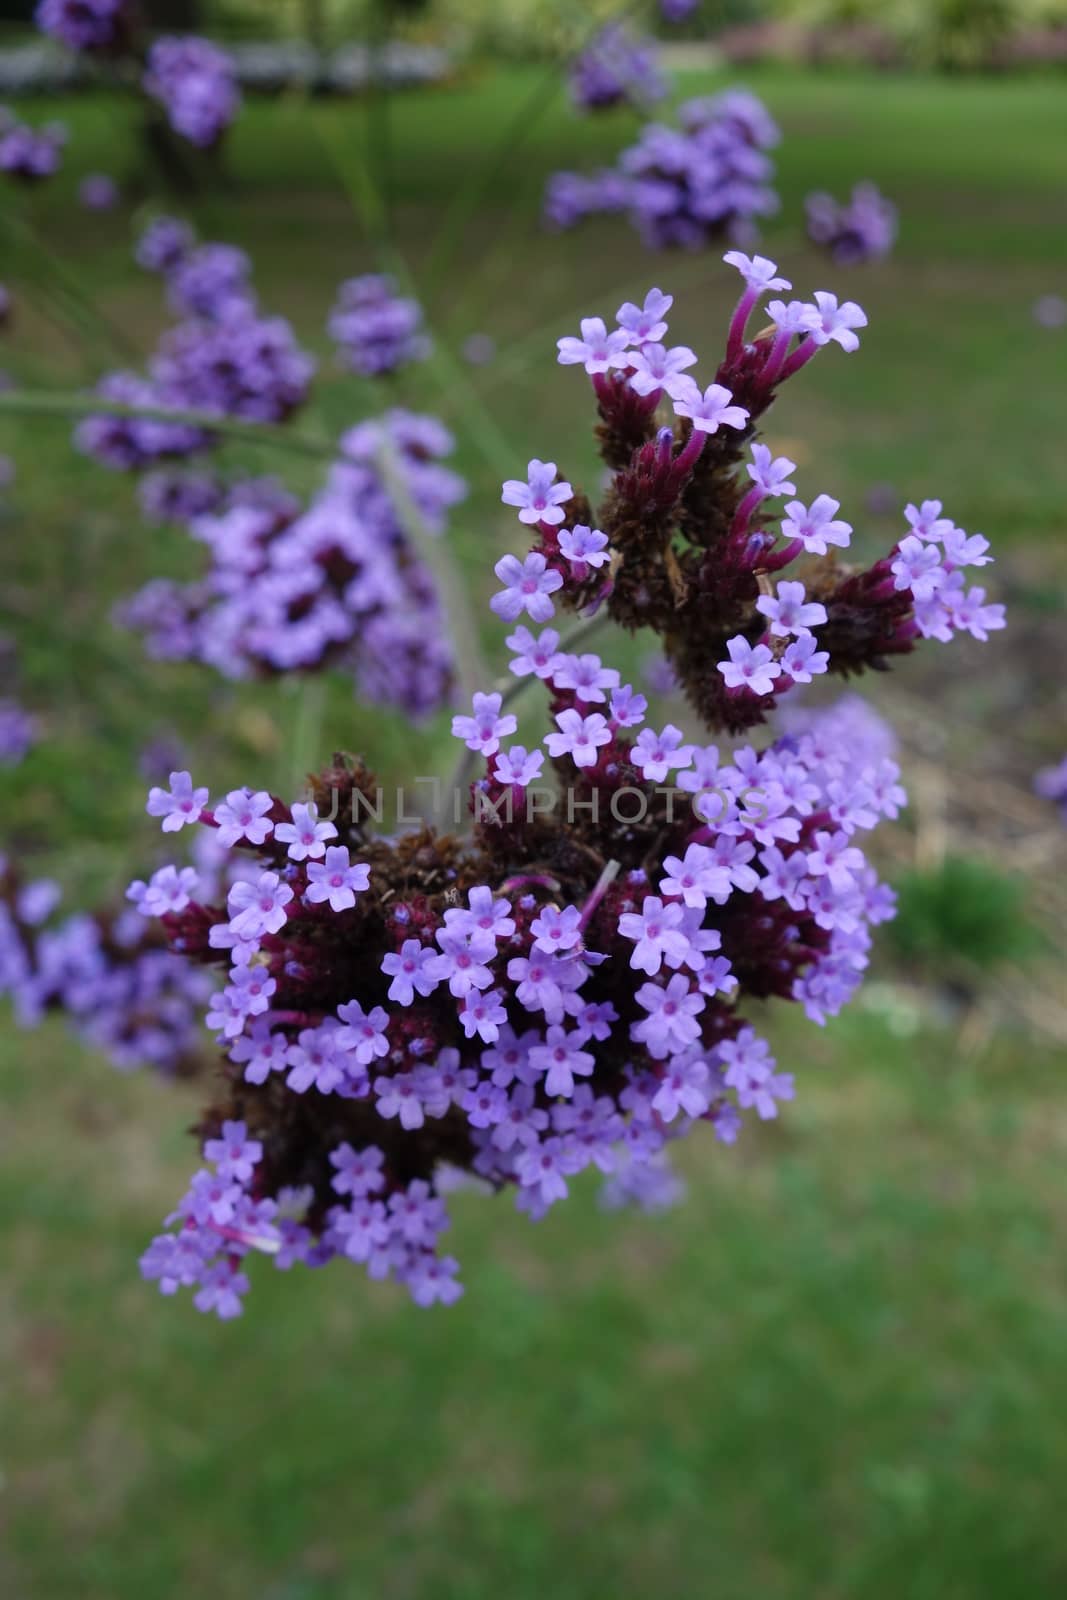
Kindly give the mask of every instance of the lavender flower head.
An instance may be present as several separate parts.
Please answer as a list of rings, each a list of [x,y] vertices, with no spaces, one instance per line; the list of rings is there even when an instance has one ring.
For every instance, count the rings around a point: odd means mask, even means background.
[[[63,125],[54,123],[35,129],[14,119],[5,108],[0,107],[0,171],[25,183],[39,182],[53,176],[59,169],[68,133]]]
[[[769,329],[748,337],[759,300],[788,286],[770,260],[729,252],[744,284],[718,364],[696,379],[697,353],[666,342],[672,298],[657,289],[619,308],[614,328],[595,315],[559,341],[559,362],[588,374],[608,487],[596,500],[540,456],[501,487],[525,544],[498,560],[491,610],[506,626],[513,691],[488,686],[453,718],[468,826],[455,831],[382,819],[379,788],[363,760],[339,755],[298,800],[242,789],[217,802],[184,771],[148,797],[165,833],[206,827],[249,861],[247,877],[215,898],[165,879],[154,899],[172,948],[225,979],[207,1017],[223,1054],[217,1095],[199,1123],[204,1163],[140,1265],[165,1294],[189,1287],[198,1309],[228,1319],[240,1313],[254,1253],[284,1269],[342,1259],[405,1285],[416,1305],[451,1304],[461,1292],[445,1197],[457,1169],[506,1194],[534,1222],[566,1200],[576,1174],[594,1168],[608,1179],[608,1200],[663,1205],[678,1193],[666,1160],[673,1141],[701,1130],[730,1145],[751,1121],[774,1119],[796,1089],[754,1027],[752,1007],[774,999],[798,1004],[817,1026],[838,1012],[862,982],[875,926],[893,914],[893,897],[867,861],[860,840],[905,803],[896,766],[874,728],[856,745],[857,711],[815,719],[758,747],[703,742],[758,727],[793,689],[831,672],[847,676],[959,630],[983,639],[1005,619],[964,573],[989,562],[987,541],[959,530],[935,500],[906,508],[908,532],[873,566],[837,562],[852,533],[829,494],[798,500],[797,467],[754,436],[779,388],[831,344],[853,353],[867,319],[860,307],[820,290],[812,302],[771,300]],[[590,616],[654,633],[690,703],[692,728],[648,725],[646,699],[588,644]],[[518,745],[513,697],[522,683],[541,691],[544,734],[533,748]],[[584,618],[578,649],[563,635],[562,611]],[[350,439],[348,455],[374,457],[371,434]]]
[[[82,180],[79,186],[79,202],[83,209],[94,212],[105,212],[113,210],[118,206],[120,197],[118,187],[113,179],[105,174],[91,174]]]
[[[147,225],[141,234],[135,249],[135,258],[138,264],[147,271],[168,276],[174,272],[184,260],[194,243],[194,234],[192,228],[182,220],[167,216],[158,216]]]
[[[831,195],[820,192],[809,195],[806,201],[807,231],[812,241],[825,248],[836,263],[846,266],[882,259],[889,254],[897,236],[898,216],[896,207],[884,197],[872,182],[856,184],[849,202],[840,205]]]
[[[252,263],[245,251],[224,243],[207,243],[183,253],[165,272],[170,305],[177,313],[215,320],[222,320],[237,301],[248,307],[254,305],[255,297],[251,285]]]
[[[207,148],[216,144],[236,116],[241,101],[232,59],[227,53],[206,39],[193,36],[159,38],[149,50],[143,84],[146,93],[162,105],[174,131],[196,145]]]
[[[119,621],[143,634],[150,654],[163,659],[198,659],[230,677],[316,671],[332,666],[352,673],[363,700],[400,707],[411,718],[422,719],[447,700],[451,686],[451,658],[430,576],[412,551],[376,464],[379,451],[387,449],[428,526],[443,535],[449,511],[465,494],[465,484],[440,461],[454,447],[450,435],[435,420],[395,410],[376,423],[363,423],[340,440],[339,460],[323,490],[305,507],[271,482],[236,486],[207,514],[193,517],[189,531],[210,553],[207,575],[187,586],[156,579],[119,609]],[[171,510],[178,509],[181,495],[170,493]]]
[[[778,129],[761,102],[749,93],[735,89],[712,98],[688,101],[678,109],[679,127],[648,123],[635,144],[622,153],[611,184],[602,172],[587,189],[574,174],[555,174],[546,193],[546,217],[553,227],[566,227],[597,211],[626,209],[646,243],[653,248],[697,248],[721,236],[747,241],[758,218],[775,212],[779,201],[770,184],[774,166],[765,152],[779,141]]]
[[[42,31],[76,52],[115,53],[124,49],[129,42],[133,19],[134,7],[130,0],[40,0],[35,13],[35,21]]]
[[[389,275],[366,275],[343,282],[328,322],[328,332],[338,347],[338,358],[345,367],[364,376],[376,377],[391,373],[408,364],[426,359],[430,352],[430,342],[422,327],[423,313],[417,301],[400,295],[394,280]]]
[[[678,23],[686,20],[696,10],[701,0],[660,0],[660,9],[664,20],[669,23]]]
[[[572,99],[579,108],[591,111],[607,109],[622,104],[642,107],[664,98],[670,89],[657,64],[655,40],[635,38],[622,24],[608,23],[590,42],[573,63],[569,79]]]
[[[51,881],[24,881],[11,863],[0,858],[0,994],[12,1000],[17,1023],[34,1027],[49,1012],[63,1015],[74,1034],[90,1047],[103,1051],[121,1071],[147,1067],[170,1077],[196,1071],[203,1059],[202,1011],[215,986],[211,974],[168,951],[155,923],[130,906],[119,912],[57,914],[62,892]],[[217,873],[169,868],[159,875],[158,909],[169,903],[181,904],[181,884],[222,882]],[[210,839],[205,859],[217,860],[220,852]],[[173,873],[174,887],[168,901],[162,887]]]

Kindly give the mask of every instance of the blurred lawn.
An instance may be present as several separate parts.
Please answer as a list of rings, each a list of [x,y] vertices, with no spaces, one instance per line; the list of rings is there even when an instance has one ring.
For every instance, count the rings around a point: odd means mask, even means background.
[[[1051,1598],[1067,1590],[1067,1538],[1060,1515],[1065,1439],[1062,1060],[1020,1038],[962,1058],[949,1036],[897,1037],[877,1014],[858,1012],[824,1033],[779,1018],[780,1047],[801,1081],[797,1106],[730,1153],[695,1139],[683,1156],[691,1199],[667,1219],[602,1218],[590,1189],[537,1229],[491,1201],[457,1198],[454,1237],[469,1293],[454,1312],[424,1315],[342,1267],[296,1280],[260,1271],[244,1325],[224,1329],[139,1284],[135,1259],[189,1172],[192,1093],[114,1075],[55,1030],[0,1038],[5,1104],[0,1190],[9,1239],[0,1331],[10,1379],[1,1464],[8,1553],[0,1587],[15,1600],[168,1600],[209,1590],[219,1600],[463,1600],[714,1595],[719,1600]],[[782,121],[782,216],[764,240],[802,294],[823,283],[864,302],[873,323],[860,356],[824,356],[774,410],[769,434],[800,463],[802,494],[835,493],[872,550],[894,537],[895,522],[863,512],[871,485],[890,484],[900,501],[929,494],[1043,574],[1035,602],[1062,607],[1066,339],[1032,323],[1032,300],[1067,288],[1067,104],[1062,83],[759,74],[753,83]],[[322,322],[338,279],[377,263],[345,188],[363,195],[363,152],[386,174],[399,247],[418,281],[432,267],[443,220],[458,247],[427,296],[444,346],[485,330],[506,354],[476,373],[446,355],[388,395],[447,415],[475,488],[455,534],[476,591],[515,532],[496,485],[534,454],[558,459],[578,482],[595,474],[584,382],[553,364],[554,337],[655,281],[678,296],[673,332],[713,363],[734,284],[713,256],[650,259],[619,223],[551,239],[534,221],[547,172],[606,159],[631,127],[624,117],[581,123],[556,103],[453,227],[448,199],[481,164],[542,80],[531,70],[398,100],[388,123],[351,106],[252,105],[235,132],[230,187],[197,210],[202,231],[249,247],[262,295],[324,359],[310,430],[332,433],[382,401],[330,369]],[[333,686],[317,738],[289,689],[224,686],[196,668],[153,668],[107,620],[113,601],[159,571],[196,571],[188,539],[142,526],[128,485],[78,460],[61,423],[0,424],[0,447],[19,460],[19,492],[3,528],[5,624],[20,640],[26,698],[47,713],[49,738],[5,784],[5,834],[86,892],[144,867],[159,839],[142,820],[135,752],[151,732],[177,730],[204,782],[292,784],[315,750],[367,745],[382,772],[426,771],[448,741],[445,720],[419,733],[354,706],[344,684]],[[25,207],[34,228],[127,339],[147,350],[164,321],[158,286],[129,262],[130,214],[90,218],[68,204],[80,175],[105,169],[139,184],[136,131],[124,107],[97,101],[50,107],[73,127],[67,173]],[[890,263],[847,274],[815,257],[799,233],[802,195],[873,177],[902,207],[903,239]],[[42,315],[49,268],[26,246],[0,267],[23,303],[0,363],[25,383],[82,385],[115,357],[66,336]]]

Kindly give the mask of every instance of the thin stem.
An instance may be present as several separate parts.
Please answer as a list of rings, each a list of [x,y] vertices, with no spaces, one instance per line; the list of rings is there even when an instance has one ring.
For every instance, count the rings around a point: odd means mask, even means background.
[[[431,530],[411,494],[408,485],[388,448],[384,445],[376,453],[375,462],[404,532],[433,577],[456,662],[457,688],[464,704],[489,681],[489,674],[480,649],[478,623],[468,601],[467,584],[453,557],[446,540]]]
[[[336,463],[345,454],[338,445],[300,434],[277,424],[243,422],[214,412],[158,405],[123,403],[103,396],[14,389],[0,393],[0,414],[67,417],[103,415],[165,421],[202,430],[239,442],[252,443],[328,463]]]

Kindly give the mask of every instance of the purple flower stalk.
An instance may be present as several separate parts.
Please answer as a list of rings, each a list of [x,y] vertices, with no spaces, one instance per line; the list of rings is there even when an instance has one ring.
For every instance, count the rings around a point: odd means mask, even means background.
[[[570,173],[556,174],[549,184],[545,201],[546,222],[563,229],[596,212],[626,210],[647,244],[654,248],[696,248],[723,236],[747,242],[758,219],[777,211],[778,199],[770,185],[774,167],[766,152],[779,141],[778,129],[760,101],[749,93],[735,89],[711,98],[686,102],[678,110],[679,127],[649,123],[635,144],[622,153],[616,169],[589,179]]]
[[[144,92],[161,104],[174,131],[197,146],[210,147],[218,143],[239,110],[240,96],[232,60],[227,53],[206,39],[193,36],[159,38],[150,48],[143,82]]]
[[[338,298],[329,318],[328,331],[338,348],[338,358],[346,368],[364,376],[375,377],[389,374],[408,364],[426,359],[432,346],[422,327],[422,309],[415,300],[401,296],[393,279],[386,275],[366,275],[345,281],[340,287]]]
[[[134,18],[134,7],[130,0],[40,0],[35,13],[35,20],[41,31],[53,37],[73,51],[100,54],[113,54],[122,52],[129,44]]]
[[[4,107],[0,107],[0,172],[28,184],[42,181],[54,175],[59,169],[67,136],[66,128],[61,124],[53,123],[37,129],[17,121]]]
[[[425,521],[440,535],[467,486],[441,462],[453,447],[451,436],[436,420],[394,410],[378,422],[361,423],[340,441],[337,460],[326,485],[305,507],[270,479],[225,488],[214,481],[156,474],[145,481],[154,513],[189,522],[191,535],[206,547],[209,563],[204,577],[186,586],[156,579],[119,609],[119,621],[143,634],[150,654],[161,659],[198,659],[230,677],[316,671],[333,666],[353,673],[362,698],[400,707],[411,717],[423,718],[449,698],[453,666],[430,576],[413,552],[377,466],[378,451],[387,447]]]
[[[657,64],[655,40],[635,38],[626,27],[617,23],[608,23],[590,42],[573,63],[569,76],[570,92],[575,105],[584,110],[597,111],[624,104],[642,107],[664,98],[670,89]]]
[[[889,254],[897,236],[898,216],[896,207],[884,197],[873,183],[866,182],[856,185],[848,202],[840,205],[831,195],[820,192],[809,195],[805,203],[808,235],[816,243],[825,248],[836,263],[845,266],[882,259]]]
[[[752,1025],[751,1006],[774,998],[799,1004],[816,1025],[839,1012],[863,978],[874,926],[893,914],[893,898],[865,859],[860,840],[905,802],[887,739],[850,704],[796,721],[762,748],[698,742],[758,725],[796,684],[826,671],[848,675],[960,628],[980,636],[1004,621],[963,572],[988,560],[985,540],[957,529],[935,500],[906,509],[910,532],[874,566],[838,568],[834,551],[781,580],[812,539],[840,545],[848,525],[783,503],[797,468],[751,438],[778,385],[830,341],[851,349],[863,313],[823,295],[751,340],[743,326],[731,355],[672,394],[673,365],[639,357],[651,342],[668,349],[670,297],[654,289],[611,330],[593,317],[560,345],[562,361],[588,370],[608,484],[598,503],[540,458],[504,488],[535,544],[500,560],[494,611],[508,622],[512,676],[544,687],[541,749],[508,744],[518,725],[501,689],[488,685],[452,723],[470,773],[470,832],[376,830],[373,783],[363,762],[339,756],[300,802],[240,790],[217,805],[186,771],[148,798],[164,829],[217,829],[250,863],[245,879],[213,897],[166,868],[137,891],[188,961],[219,968],[225,983],[208,1014],[223,1056],[218,1094],[200,1122],[205,1162],[141,1263],[163,1292],[191,1288],[197,1308],[228,1318],[239,1313],[254,1252],[284,1268],[342,1258],[404,1284],[417,1304],[450,1303],[460,1292],[455,1258],[442,1252],[446,1192],[457,1170],[505,1193],[534,1221],[567,1198],[573,1176],[590,1167],[608,1176],[607,1200],[664,1204],[676,1191],[665,1162],[670,1143],[704,1126],[729,1145],[749,1121],[774,1118],[796,1090]],[[571,653],[553,622],[558,607],[656,633],[703,734],[646,725],[647,703],[595,652]],[[739,269],[765,293],[775,273],[744,260]],[[660,365],[662,387],[636,382]]]

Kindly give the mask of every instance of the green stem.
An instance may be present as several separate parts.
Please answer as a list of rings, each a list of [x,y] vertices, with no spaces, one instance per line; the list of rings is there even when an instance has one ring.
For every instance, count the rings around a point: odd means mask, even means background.
[[[433,577],[455,659],[458,697],[466,706],[474,693],[483,690],[489,679],[489,672],[481,652],[478,623],[469,603],[467,582],[455,562],[446,540],[431,530],[411,495],[407,483],[387,448],[383,446],[376,454],[376,464],[404,532]]]
[[[0,393],[0,415],[52,416],[65,418],[103,415],[165,421],[206,431],[226,439],[263,446],[329,463],[336,463],[344,454],[338,445],[303,435],[277,424],[244,422],[212,412],[161,405],[123,403],[101,396],[15,389]]]

